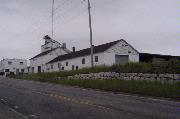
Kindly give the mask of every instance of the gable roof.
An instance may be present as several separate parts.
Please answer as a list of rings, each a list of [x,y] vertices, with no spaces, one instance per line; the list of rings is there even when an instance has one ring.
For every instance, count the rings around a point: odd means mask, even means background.
[[[124,39],[120,39],[127,44],[135,51],[139,54],[140,52],[137,50],[131,45],[126,41]]]
[[[71,52],[71,53],[59,56],[56,58],[47,63],[47,64],[52,63],[59,61],[67,60],[68,59],[72,59],[78,57],[89,55],[91,54],[91,48],[87,48],[87,49],[80,50],[75,52]],[[108,43],[97,46],[95,46],[93,50],[94,50],[93,53],[98,53],[106,51],[108,49],[119,42],[120,41],[122,40],[118,40],[116,41],[115,41]]]
[[[39,54],[30,59],[31,60],[35,58],[36,58],[46,55],[51,52],[59,48],[55,48],[44,52],[42,52]]]

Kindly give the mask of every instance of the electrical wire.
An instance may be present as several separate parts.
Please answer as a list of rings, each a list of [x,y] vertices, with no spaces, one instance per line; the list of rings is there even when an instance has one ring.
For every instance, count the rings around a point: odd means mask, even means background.
[[[85,1],[83,0],[77,1],[79,2],[72,0],[64,0],[59,2],[61,3],[57,5],[56,6],[54,10],[54,16],[55,14],[54,23],[55,21],[54,29],[57,30],[58,26],[62,26],[61,27],[73,21],[80,16],[84,14],[87,10],[87,5]],[[32,32],[33,35],[38,34],[39,36],[39,32],[43,30],[41,29],[45,27],[48,29],[49,26],[49,30],[44,30],[42,31],[46,31],[46,33],[50,33],[51,31],[50,26],[50,20],[51,16],[49,15],[44,17],[43,16],[42,20],[41,20],[36,23],[35,23],[31,25],[35,28],[30,29],[34,32]],[[92,4],[92,9],[97,9],[99,5],[100,7],[105,6],[113,3],[118,0],[108,0],[108,2],[104,2],[100,4]],[[49,25],[47,25],[48,23]]]

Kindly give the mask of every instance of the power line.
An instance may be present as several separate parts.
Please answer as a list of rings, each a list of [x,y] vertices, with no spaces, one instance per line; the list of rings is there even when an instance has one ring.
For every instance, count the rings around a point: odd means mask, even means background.
[[[75,20],[79,17],[82,16],[86,11],[87,13],[87,9],[86,9],[81,12],[75,15],[69,17],[65,19],[61,19],[61,27]],[[57,28],[59,26],[57,25],[53,28]],[[58,22],[57,20],[56,22]],[[59,25],[60,25],[60,24],[59,23]]]
[[[58,12],[56,7],[54,10],[54,14],[55,19],[54,17],[54,20],[51,20],[54,22],[55,21],[59,18],[61,17],[64,19],[62,20],[66,19],[68,12],[75,10],[74,9],[75,7],[75,9],[79,7],[73,5],[72,7],[72,0],[67,0],[63,2],[64,4],[65,5],[65,3],[68,4],[69,9],[65,10],[63,10],[65,11],[60,14],[62,15],[59,15],[57,19],[57,17],[55,17],[56,16],[57,16],[57,12]],[[41,20],[37,22],[32,24],[32,26],[35,28],[32,29],[31,27],[31,29],[33,33],[33,34],[38,32],[35,31],[39,30],[38,31],[42,28],[41,27],[47,26],[43,24],[48,24],[49,21],[50,23],[50,18],[53,16],[51,15],[52,16],[48,15],[50,16],[46,16]],[[63,6],[61,9],[67,7],[65,6],[64,7],[61,3],[61,6]],[[53,26],[54,28],[54,23],[53,23],[52,28],[53,29],[54,29]],[[65,20],[68,21],[70,20]],[[56,9],[56,13],[55,11]],[[55,7],[55,4],[54,5]],[[79,14],[78,15],[79,17]]]
[[[87,8],[87,5],[85,4],[81,4],[83,3],[82,0],[80,5],[79,2],[79,1],[74,2],[74,0],[65,0],[60,2],[62,3],[57,6],[56,5],[55,3],[54,6],[54,15],[52,28],[53,34],[54,36],[54,28],[55,30],[58,26],[58,24],[62,24],[60,25],[62,26],[69,23],[69,22],[74,20],[78,17],[82,15],[83,13],[87,11],[88,10],[84,10],[85,5]],[[48,16],[45,16],[47,17],[38,22],[34,24],[31,25],[35,27],[36,28],[32,29],[33,31],[33,35],[36,34],[37,34],[42,31],[41,29],[46,26],[48,26],[43,24],[48,24],[50,22],[50,18],[52,17]],[[98,6],[104,6],[113,2],[115,1],[113,0],[111,0],[107,2],[103,4],[104,3],[97,5],[90,5],[93,6],[93,10],[94,9]],[[51,31],[49,30],[45,30],[49,33]],[[57,25],[53,24],[56,23]],[[39,32],[36,32],[37,31]]]
[[[73,12],[74,13],[78,11],[79,11],[79,4],[78,6],[74,7],[76,6],[71,7],[71,8],[66,10],[63,14],[58,15],[55,19],[55,21],[59,19],[60,18],[64,18],[62,19],[68,18],[69,13],[71,13],[71,16]],[[84,8],[82,9],[81,9],[79,13],[84,12]],[[83,10],[83,11],[82,12],[82,10]]]
[[[101,2],[100,3],[100,4],[95,3],[97,4],[92,4],[93,9],[99,8],[101,5],[101,7],[112,4],[113,3],[119,1],[117,0],[106,0],[106,3],[105,1]]]
[[[54,10],[55,13],[57,10],[63,8],[61,7],[65,5],[69,2],[72,3],[72,0],[64,0],[64,2],[63,2],[57,6]]]
[[[59,17],[63,16],[67,16],[67,15],[70,11],[72,13],[75,9],[80,7],[81,4],[78,4],[76,1],[76,4],[70,3],[72,4],[65,7],[67,8],[62,9],[64,8],[60,8],[63,10],[57,11],[57,12],[61,13],[57,16]],[[71,7],[71,5],[72,5],[72,6]],[[81,5],[81,7],[82,7],[82,6]]]

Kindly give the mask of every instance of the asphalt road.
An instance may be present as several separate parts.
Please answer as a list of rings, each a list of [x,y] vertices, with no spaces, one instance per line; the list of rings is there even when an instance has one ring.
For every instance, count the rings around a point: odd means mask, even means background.
[[[180,119],[180,104],[177,102],[148,98],[141,97],[121,94],[113,94],[113,93],[97,91],[93,90],[89,90],[73,87],[54,85],[50,84],[31,81],[20,80],[16,80],[4,78],[0,77],[0,119]]]

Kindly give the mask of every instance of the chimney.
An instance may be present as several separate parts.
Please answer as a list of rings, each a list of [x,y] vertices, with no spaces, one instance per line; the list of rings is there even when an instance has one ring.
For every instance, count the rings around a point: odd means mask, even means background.
[[[73,53],[75,53],[75,47],[72,47]]]
[[[66,49],[66,43],[62,43],[62,48],[65,49]]]

